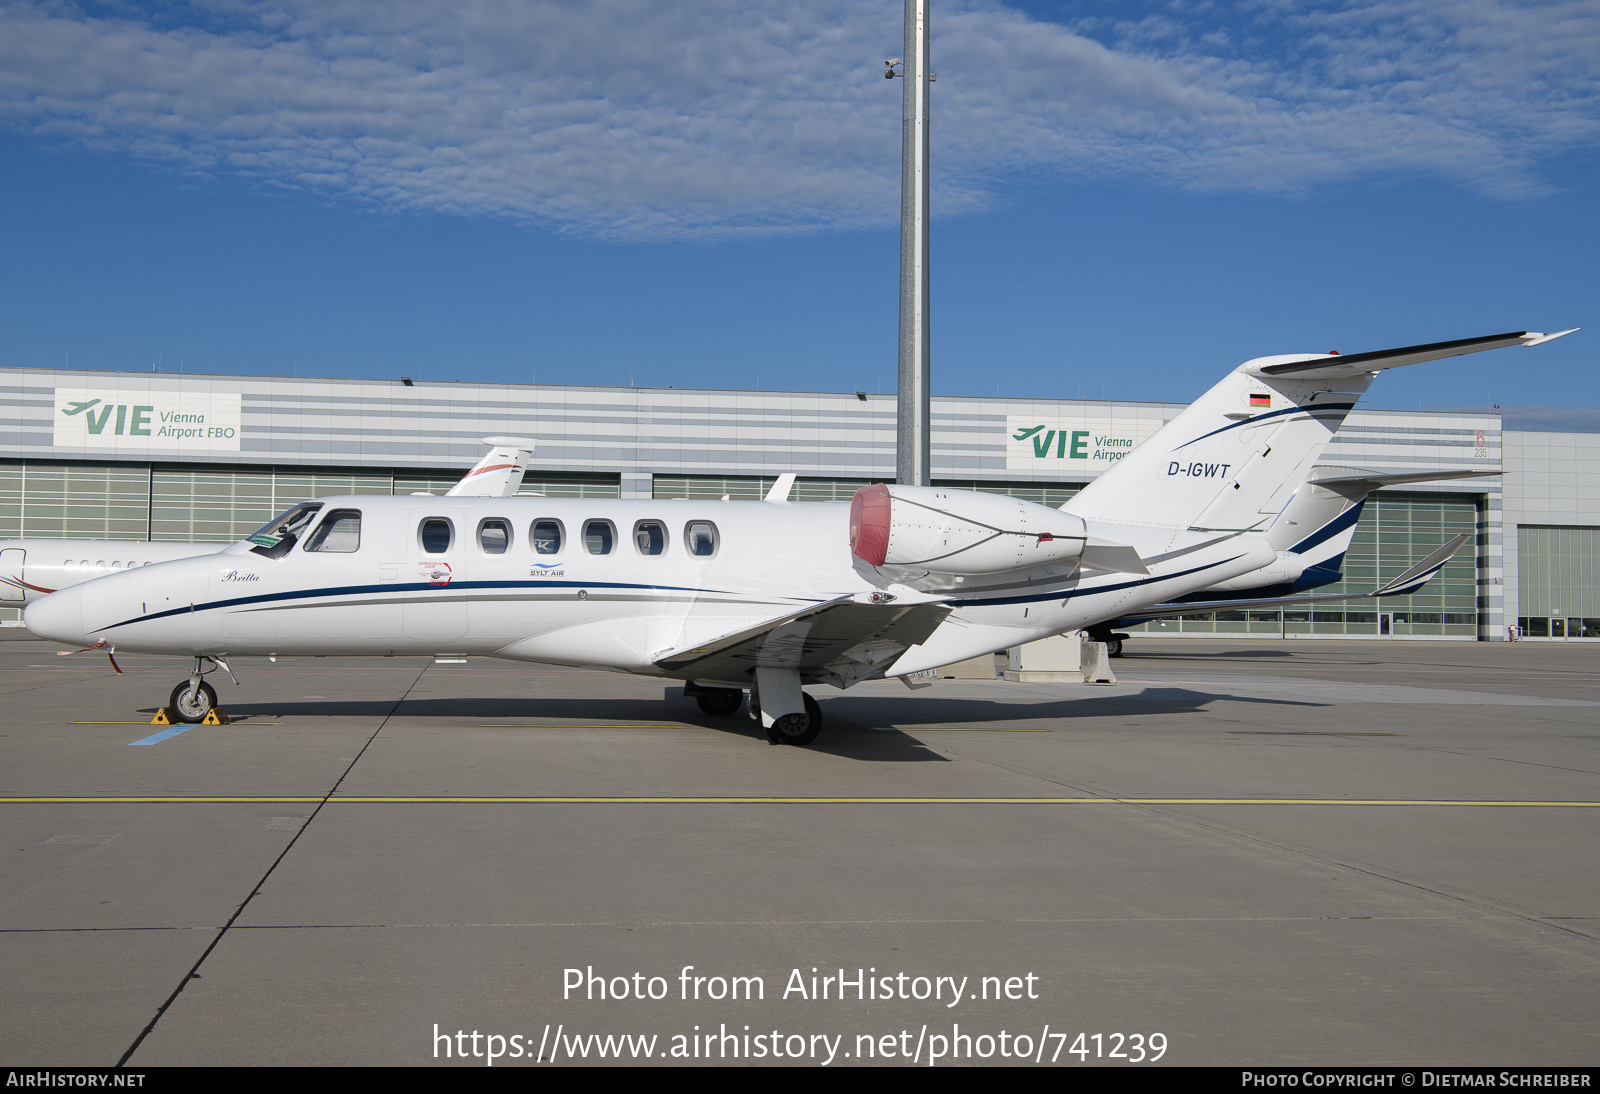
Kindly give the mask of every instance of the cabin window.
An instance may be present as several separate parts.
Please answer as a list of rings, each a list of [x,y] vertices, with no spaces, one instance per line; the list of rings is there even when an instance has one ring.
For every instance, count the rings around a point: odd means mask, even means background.
[[[584,532],[585,544],[589,553],[596,555],[606,555],[612,552],[615,540],[615,529],[609,521],[599,520],[591,520],[585,526]]]
[[[478,537],[480,548],[485,554],[498,555],[506,553],[511,542],[511,528],[508,521],[496,518],[484,520],[479,526]]]
[[[307,541],[303,549],[307,552],[334,553],[351,553],[359,550],[361,515],[360,510],[340,509],[329,512]]]
[[[533,522],[530,531],[530,537],[535,553],[542,555],[555,555],[561,551],[564,537],[560,521],[546,519]]]
[[[253,544],[252,552],[274,559],[282,558],[298,541],[322,507],[321,502],[309,502],[296,505],[248,537],[245,541]]]
[[[660,521],[639,521],[634,527],[634,540],[639,553],[646,555],[661,555],[666,549],[667,538],[665,526]]]
[[[715,525],[707,521],[692,521],[685,526],[684,541],[689,554],[698,557],[709,557],[715,554],[718,546],[718,533]]]
[[[419,538],[424,554],[443,554],[449,552],[453,539],[453,526],[447,518],[427,518],[419,526]]]

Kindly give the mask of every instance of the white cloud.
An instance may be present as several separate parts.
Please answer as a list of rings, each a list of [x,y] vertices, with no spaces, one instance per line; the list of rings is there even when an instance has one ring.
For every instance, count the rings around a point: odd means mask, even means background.
[[[533,2],[386,3],[219,0],[186,8],[95,16],[59,3],[0,6],[0,121],[43,136],[170,162],[187,170],[244,175],[403,207],[528,218],[602,236],[639,238],[844,228],[892,223],[898,211],[900,85],[882,79],[882,57],[899,53],[901,4],[828,1],[782,6],[761,0]],[[941,213],[982,207],[1018,172],[1222,191],[1289,193],[1348,178],[1429,174],[1503,197],[1541,193],[1540,160],[1600,140],[1595,90],[1600,44],[1600,0],[1524,5],[1488,0],[1382,0],[1320,8],[1270,1],[1225,25],[1173,10],[1139,23],[1045,24],[989,0],[950,0],[935,7],[935,174]]]

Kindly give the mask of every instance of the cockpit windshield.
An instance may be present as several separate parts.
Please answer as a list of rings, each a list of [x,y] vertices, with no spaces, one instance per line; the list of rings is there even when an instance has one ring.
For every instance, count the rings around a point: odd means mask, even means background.
[[[253,544],[252,552],[274,559],[281,558],[294,547],[323,505],[319,502],[305,502],[293,507],[249,536],[245,541]]]

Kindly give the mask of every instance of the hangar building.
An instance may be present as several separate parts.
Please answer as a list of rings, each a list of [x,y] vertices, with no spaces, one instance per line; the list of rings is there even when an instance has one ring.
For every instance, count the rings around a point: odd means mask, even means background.
[[[485,435],[532,438],[538,449],[522,489],[549,495],[636,498],[758,498],[779,472],[797,472],[797,500],[846,500],[864,483],[893,479],[896,401],[892,395],[322,379],[0,368],[0,537],[234,541],[292,504],[326,494],[442,492],[482,455]],[[1530,639],[1600,641],[1600,434],[1505,432],[1498,414],[1357,410],[1337,433],[1321,464],[1377,471],[1485,469],[1500,476],[1379,491],[1368,502],[1345,562],[1345,583],[1323,591],[1367,592],[1460,531],[1476,532],[1475,541],[1420,594],[1337,610],[1204,613],[1140,629],[1179,634],[1504,640],[1513,626]],[[968,397],[933,398],[934,482],[1060,504],[1182,409],[1182,404]],[[20,612],[0,602],[0,620],[15,622]]]

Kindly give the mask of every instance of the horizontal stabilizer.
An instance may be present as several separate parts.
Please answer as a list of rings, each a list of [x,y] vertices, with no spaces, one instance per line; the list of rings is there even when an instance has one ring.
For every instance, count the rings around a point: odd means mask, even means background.
[[[1394,579],[1372,592],[1361,594],[1335,594],[1295,597],[1278,597],[1163,604],[1140,610],[1113,625],[1131,626],[1144,621],[1219,611],[1262,609],[1407,595],[1418,591],[1450,560],[1472,534],[1464,533],[1456,536]]]
[[[1523,331],[1353,354],[1306,355],[1302,360],[1265,359],[1268,363],[1256,364],[1250,371],[1264,377],[1303,379],[1332,379],[1357,376],[1402,366],[1509,346],[1535,346],[1574,332],[1578,327],[1551,333]]]
[[[1501,475],[1501,470],[1470,470],[1444,471],[1440,470],[1389,474],[1375,473],[1321,477],[1314,476],[1308,480],[1311,484],[1349,496],[1364,494],[1383,487],[1437,481]]]

